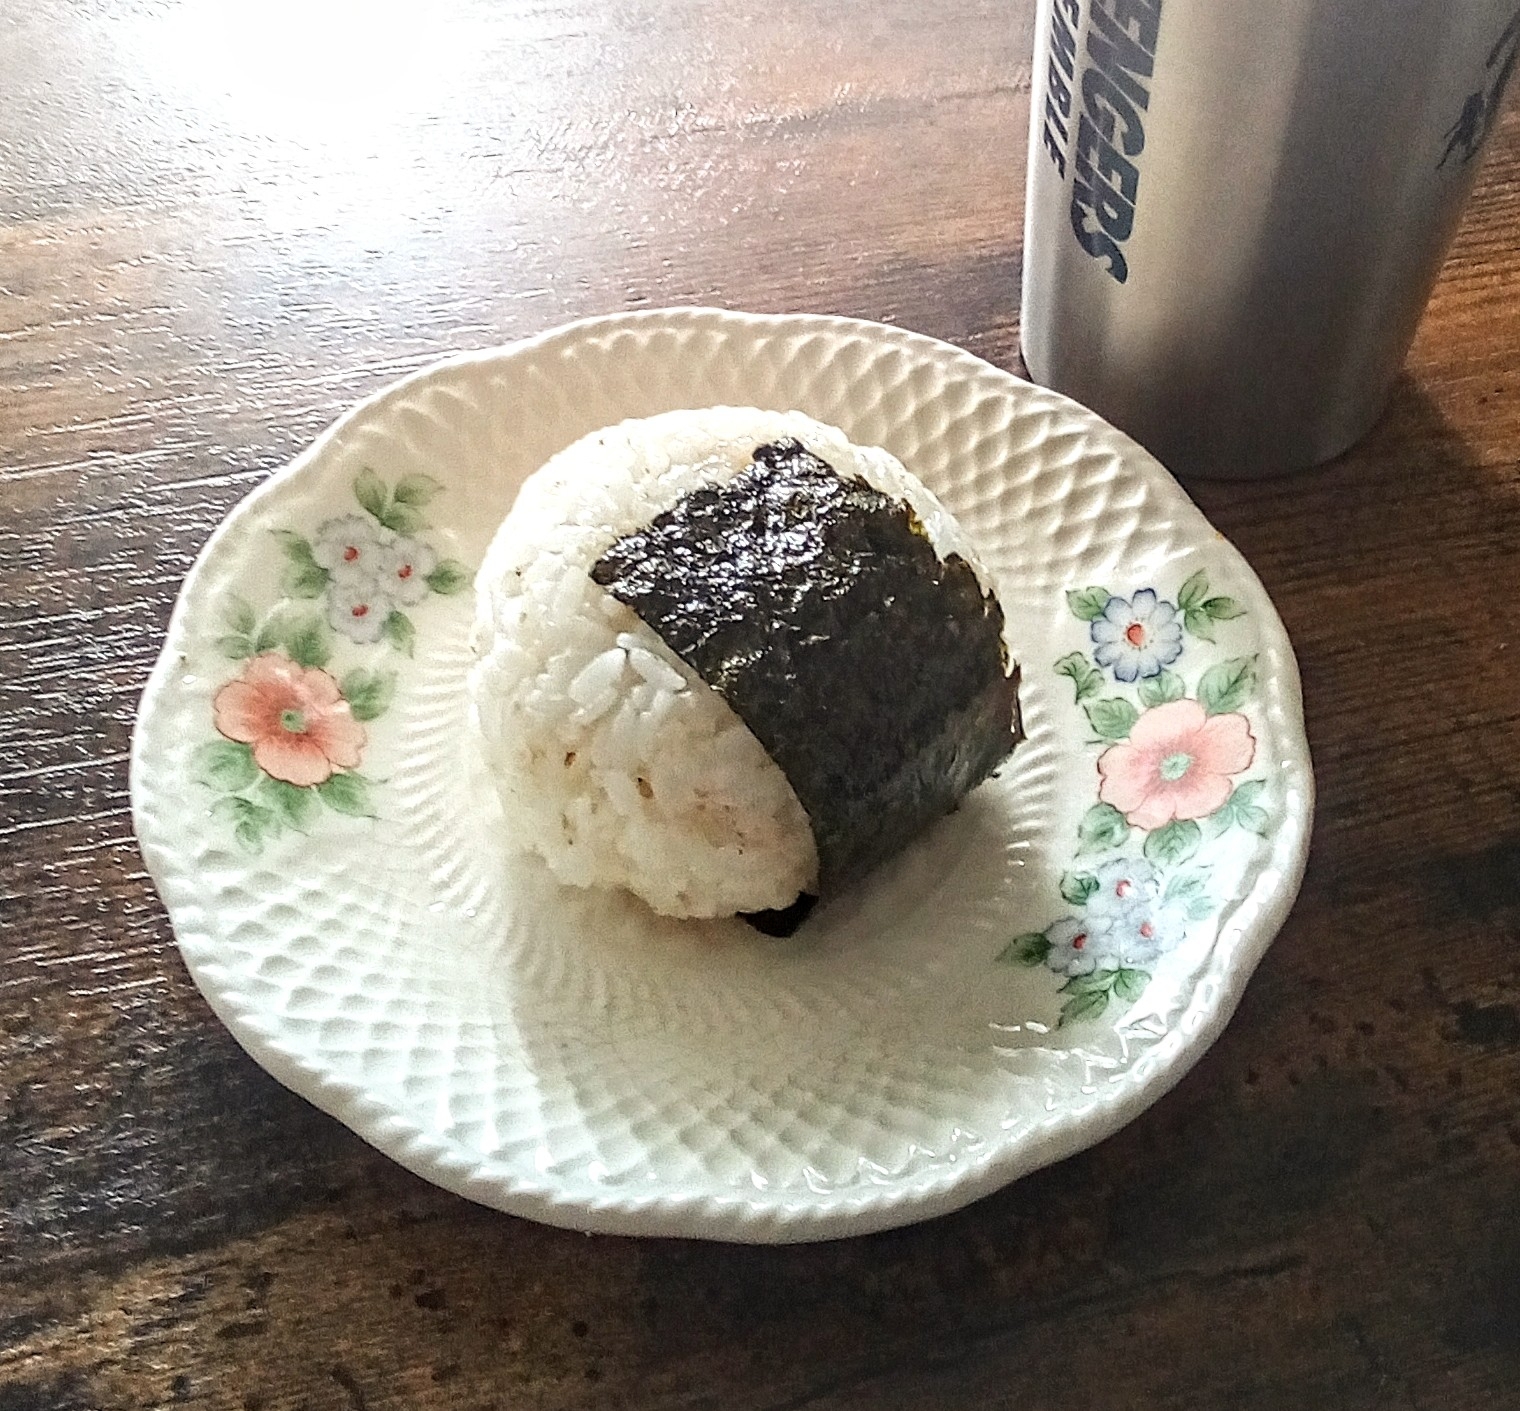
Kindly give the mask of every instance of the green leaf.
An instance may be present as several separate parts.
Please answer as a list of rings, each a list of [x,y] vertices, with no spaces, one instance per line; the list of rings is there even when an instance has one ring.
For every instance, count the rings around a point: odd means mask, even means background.
[[[1201,827],[1193,820],[1175,820],[1150,833],[1146,839],[1143,850],[1146,858],[1157,865],[1174,865],[1187,860],[1197,851],[1202,839]]]
[[[396,484],[393,497],[395,503],[420,508],[426,506],[443,488],[440,482],[427,475],[418,473],[405,476]]]
[[[1099,586],[1090,586],[1080,590],[1069,590],[1066,595],[1069,608],[1078,619],[1089,622],[1102,615],[1112,595],[1107,588]]]
[[[223,620],[233,633],[242,636],[249,636],[254,632],[256,625],[256,615],[251,605],[243,598],[233,595],[227,599]]]
[[[1216,814],[1221,832],[1237,824],[1247,831],[1261,835],[1265,834],[1271,820],[1267,810],[1256,803],[1265,787],[1265,780],[1254,780],[1245,782],[1238,786],[1227,801]]]
[[[382,636],[397,650],[408,656],[412,656],[417,631],[409,616],[394,608],[388,615],[382,627]]]
[[[1184,611],[1201,606],[1208,594],[1208,580],[1206,574],[1202,569],[1190,576],[1182,585],[1178,593],[1177,606]]]
[[[1060,884],[1060,894],[1071,906],[1083,906],[1097,890],[1099,885],[1096,877],[1086,874],[1068,874],[1063,875]]]
[[[243,660],[256,654],[257,650],[254,641],[245,635],[235,634],[227,634],[216,639],[217,649],[225,656],[233,660]]]
[[[1117,972],[1112,991],[1118,999],[1127,1003],[1133,1003],[1139,999],[1151,978],[1150,974],[1139,969],[1123,968]]]
[[[283,632],[282,618],[277,614],[268,619],[261,626],[252,644],[253,654],[258,655],[269,651],[280,644]]]
[[[1057,1027],[1099,1016],[1106,1010],[1109,1000],[1109,991],[1105,989],[1092,991],[1074,996],[1063,1004],[1057,1023]]]
[[[292,621],[284,626],[280,638],[292,659],[301,666],[319,668],[325,666],[330,656],[331,646],[328,631],[319,619],[312,618]]]
[[[1184,902],[1205,892],[1207,885],[1207,875],[1201,871],[1174,874],[1168,881],[1163,892],[1163,900],[1169,902]]]
[[[470,581],[470,571],[461,563],[450,558],[440,562],[431,573],[426,576],[425,581],[432,592],[442,595],[454,595],[466,587]]]
[[[1100,691],[1103,681],[1102,673],[1090,663],[1085,655],[1079,652],[1072,652],[1055,663],[1055,671],[1070,678],[1075,685],[1075,701],[1079,703]]]
[[[1035,966],[1043,963],[1050,952],[1051,942],[1043,933],[1026,933],[1015,938],[1006,945],[996,958],[997,962],[1027,966]]]
[[[224,655],[233,660],[243,660],[258,653],[260,649],[255,636],[257,621],[255,611],[247,601],[234,595],[228,598],[223,614],[223,619],[231,631],[217,639],[217,648]]]
[[[1266,780],[1248,780],[1241,783],[1233,792],[1230,802],[1237,807],[1250,807],[1255,805],[1266,786]]]
[[[1088,809],[1081,820],[1078,830],[1081,852],[1090,853],[1119,846],[1128,838],[1129,826],[1122,813],[1108,803],[1099,803]]]
[[[379,516],[380,522],[387,528],[399,534],[414,534],[427,527],[427,523],[421,512],[411,506],[400,504],[391,504]]]
[[[1215,910],[1215,904],[1212,898],[1206,895],[1201,895],[1188,900],[1185,907],[1186,913],[1189,920],[1200,920],[1210,915]]]
[[[233,795],[218,800],[213,806],[212,814],[232,828],[236,840],[247,852],[255,854],[261,852],[266,841],[281,831],[280,821],[271,810],[241,796]]]
[[[314,598],[325,592],[331,580],[331,574],[315,560],[312,547],[305,538],[290,531],[275,531],[288,560],[283,580],[284,591],[291,597]]]
[[[1163,669],[1159,674],[1141,681],[1138,688],[1139,697],[1143,705],[1152,708],[1181,699],[1185,693],[1185,685],[1181,677],[1173,672]]]
[[[377,816],[372,803],[369,781],[359,774],[351,772],[337,772],[315,787],[316,794],[334,811],[351,816],[372,818]]]
[[[1099,992],[1106,992],[1110,988],[1117,971],[1110,969],[1101,969],[1085,974],[1071,977],[1060,988],[1059,993],[1074,995],[1082,995]]]
[[[373,471],[366,467],[359,472],[353,484],[354,494],[361,507],[382,523],[389,500],[389,494],[384,484]]]
[[[1183,609],[1183,625],[1188,632],[1201,640],[1212,642],[1216,641],[1211,619],[1205,610],[1200,606]]]
[[[344,677],[340,685],[340,692],[348,703],[354,719],[364,722],[374,720],[388,709],[394,697],[397,678],[395,672],[355,670]]]
[[[234,793],[254,783],[261,774],[249,745],[228,740],[217,740],[204,745],[196,753],[197,778],[205,785],[220,792]]]
[[[311,788],[303,788],[266,776],[259,783],[258,794],[282,823],[298,831],[304,831],[318,805],[315,791]]]
[[[309,566],[298,568],[293,566],[287,569],[283,582],[284,589],[289,597],[308,599],[320,597],[327,589],[331,581],[331,575],[327,569],[314,563]]]
[[[1253,658],[1237,658],[1216,664],[1203,674],[1198,687],[1198,698],[1207,713],[1211,715],[1235,711],[1250,697],[1255,688],[1257,675]]]
[[[311,543],[302,536],[291,531],[276,531],[276,536],[279,540],[291,567],[300,570],[309,570],[321,575],[324,580],[328,578],[328,571],[317,563]]]
[[[1226,596],[1220,596],[1209,599],[1202,603],[1202,610],[1213,620],[1231,620],[1244,615],[1245,611],[1235,600]]]
[[[1084,710],[1093,729],[1101,740],[1118,741],[1127,738],[1139,717],[1139,712],[1133,704],[1121,697],[1111,697],[1085,705]]]
[[[1263,837],[1268,831],[1270,819],[1266,809],[1247,806],[1240,806],[1235,811],[1235,820],[1244,830]]]

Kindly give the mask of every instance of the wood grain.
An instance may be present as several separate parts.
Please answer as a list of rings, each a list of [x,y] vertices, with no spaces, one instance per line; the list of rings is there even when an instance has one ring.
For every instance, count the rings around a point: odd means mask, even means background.
[[[1171,1095],[1109,1142],[941,1221],[839,1244],[768,1250],[576,1236],[490,1213],[420,1183],[263,1075],[216,1022],[186,976],[130,833],[125,766],[136,702],[185,569],[220,517],[358,397],[449,350],[497,343],[585,313],[672,303],[840,312],[899,322],[1016,368],[1022,177],[1033,3],[620,0],[465,0],[430,10],[284,0],[246,12],[153,0],[44,0],[0,13],[0,1083],[0,1411],[141,1408],[912,1408],[944,1405],[1466,1411],[1520,1405],[1520,503],[1520,116],[1506,118],[1388,414],[1366,443],[1329,468],[1283,482],[1198,486],[1195,497],[1265,579],[1299,650],[1321,802],[1303,897],[1221,1041]]]

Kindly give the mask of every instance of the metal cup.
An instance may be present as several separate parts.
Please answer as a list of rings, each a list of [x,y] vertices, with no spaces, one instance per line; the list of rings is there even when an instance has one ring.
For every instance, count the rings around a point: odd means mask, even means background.
[[[1256,477],[1316,465],[1347,449],[1375,423],[1401,365],[1462,211],[1520,49],[1518,0],[1039,0],[1032,94],[1021,323],[1024,357],[1034,379],[1075,398],[1129,433],[1182,477]]]

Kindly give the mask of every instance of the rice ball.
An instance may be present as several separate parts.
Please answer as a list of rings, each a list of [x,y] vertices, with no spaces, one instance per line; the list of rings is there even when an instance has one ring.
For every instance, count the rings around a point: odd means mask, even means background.
[[[975,567],[975,555],[959,528],[929,492],[884,450],[853,446],[840,431],[797,413],[720,407],[628,421],[586,436],[553,457],[525,482],[479,569],[470,692],[478,737],[517,846],[540,854],[557,879],[572,886],[626,888],[665,916],[710,917],[784,909],[818,886],[819,854],[810,820],[786,776],[734,710],[633,611],[593,580],[591,570],[610,548],[705,486],[723,486],[749,468],[760,445],[795,438],[843,478],[860,480],[908,507],[942,558],[955,553]]]

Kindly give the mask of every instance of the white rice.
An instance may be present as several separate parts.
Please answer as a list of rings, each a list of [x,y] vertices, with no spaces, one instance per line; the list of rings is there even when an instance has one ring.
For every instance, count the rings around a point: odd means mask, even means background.
[[[792,436],[844,476],[854,476],[911,506],[942,557],[958,553],[975,567],[978,561],[961,531],[933,495],[884,450],[851,446],[841,432],[798,413],[713,407],[634,420],[589,435],[558,454],[526,481],[477,575],[476,663],[470,681],[476,724],[517,844],[539,853],[559,880],[577,886],[627,888],[664,915],[706,917],[784,907],[817,884],[818,857],[808,819],[785,776],[730,707],[629,608],[591,580],[590,569],[617,539],[640,529],[701,485],[726,483],[750,465],[756,447]]]

